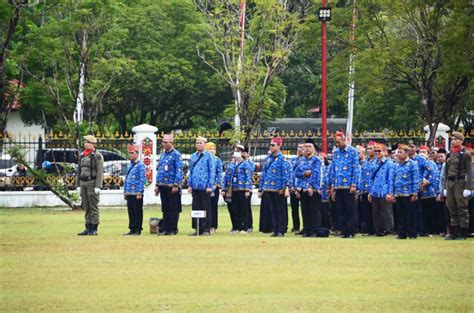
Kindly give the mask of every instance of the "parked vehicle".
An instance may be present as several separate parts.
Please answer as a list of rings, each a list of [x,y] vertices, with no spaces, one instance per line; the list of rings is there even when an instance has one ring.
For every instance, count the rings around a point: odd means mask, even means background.
[[[0,177],[10,177],[14,175],[16,171],[17,163],[13,160],[12,160],[10,155],[1,155],[0,164]]]

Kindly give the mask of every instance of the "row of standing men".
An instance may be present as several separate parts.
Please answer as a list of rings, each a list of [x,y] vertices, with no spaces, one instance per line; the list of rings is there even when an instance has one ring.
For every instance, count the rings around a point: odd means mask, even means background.
[[[353,238],[358,231],[381,236],[397,230],[399,239],[416,238],[418,234],[435,233],[434,225],[439,217],[431,207],[431,198],[448,196],[451,203],[448,222],[453,230],[449,238],[464,238],[469,217],[464,212],[467,189],[470,193],[470,154],[464,150],[458,152],[469,158],[469,164],[461,168],[467,174],[442,175],[439,166],[424,156],[425,146],[418,155],[412,153],[413,147],[399,145],[395,159],[390,159],[385,146],[379,143],[367,147],[367,160],[365,151],[347,145],[343,133],[337,132],[334,136],[336,147],[331,164],[325,155],[317,153],[317,147],[311,139],[299,145],[298,156],[288,161],[281,153],[282,139],[278,137],[272,139],[269,146],[269,155],[261,166],[251,161],[246,147],[239,145],[235,146],[233,157],[223,174],[221,161],[216,155],[216,147],[202,136],[196,139],[196,152],[191,156],[188,178],[189,192],[192,196],[192,210],[203,210],[208,213],[198,228],[194,218],[192,224],[195,231],[189,235],[209,235],[218,228],[217,206],[220,193],[227,203],[232,223],[231,233],[247,233],[253,230],[251,203],[253,185],[252,177],[255,170],[261,170],[262,174],[258,188],[258,197],[262,198],[259,231],[270,232],[272,237],[283,237],[287,233],[288,225],[287,197],[291,197],[293,231],[305,237],[327,236],[330,227],[344,238]],[[157,167],[155,194],[161,198],[163,216],[162,235],[174,235],[178,233],[179,214],[181,210],[181,186],[183,178],[183,165],[180,153],[173,147],[173,135],[165,135],[162,142],[163,148]],[[141,235],[143,216],[144,166],[138,159],[138,146],[131,146],[129,150],[131,162],[127,172],[124,189],[129,215],[129,232],[124,235]],[[79,234],[88,234],[88,219],[92,215],[97,215],[93,224],[98,225],[98,210],[86,208],[86,230]],[[303,227],[300,231],[298,203],[301,207]],[[85,167],[93,162],[80,162]],[[460,187],[464,195],[458,198]],[[455,184],[464,178],[464,184]]]

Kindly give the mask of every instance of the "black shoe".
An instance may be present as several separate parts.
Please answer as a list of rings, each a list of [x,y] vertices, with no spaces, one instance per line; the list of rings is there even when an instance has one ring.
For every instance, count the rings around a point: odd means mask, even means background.
[[[352,239],[355,237],[351,235],[344,235],[340,238],[348,239]]]
[[[135,236],[141,236],[141,231],[137,231],[132,235]]]
[[[297,231],[293,234],[298,235],[302,235],[302,236],[306,234],[306,232],[304,231]]]
[[[91,226],[90,224],[85,224],[85,229],[81,232],[76,235],[80,236],[84,236],[89,235],[90,230]]]
[[[277,233],[273,232],[272,232],[270,237],[277,237]]]
[[[397,238],[398,239],[407,239],[407,236],[402,236],[398,235]]]
[[[135,232],[131,230],[127,233],[124,233],[123,236],[128,236],[136,234],[135,233]]]
[[[284,233],[279,233],[275,236],[278,237],[284,237]]]

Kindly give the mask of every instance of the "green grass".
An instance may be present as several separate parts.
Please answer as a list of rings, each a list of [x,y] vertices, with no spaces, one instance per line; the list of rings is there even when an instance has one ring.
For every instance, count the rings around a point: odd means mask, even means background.
[[[354,241],[331,237],[326,239],[297,237],[291,234],[284,238],[271,238],[266,234],[232,235],[228,233],[230,222],[225,208],[220,209],[220,228],[216,235],[209,237],[187,237],[190,227],[189,209],[181,215],[180,234],[172,238],[148,234],[148,217],[162,216],[157,208],[145,209],[145,231],[141,237],[121,237],[127,230],[128,218],[125,210],[101,210],[101,223],[98,237],[79,237],[75,234],[83,229],[83,213],[50,209],[0,209],[0,290],[1,296],[0,311],[204,311],[232,312],[343,311],[474,311],[474,249],[473,240],[448,242],[438,237],[399,241],[393,237],[379,238],[358,236]],[[258,226],[257,208],[254,208],[255,221]]]

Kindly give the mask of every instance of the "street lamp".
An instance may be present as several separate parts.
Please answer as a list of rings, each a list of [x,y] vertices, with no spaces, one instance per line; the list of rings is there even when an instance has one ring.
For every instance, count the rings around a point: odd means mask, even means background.
[[[322,98],[322,151],[327,154],[327,47],[326,26],[326,22],[331,20],[331,8],[327,8],[327,0],[323,0],[322,3],[323,7],[319,8],[318,13],[318,18],[322,25],[322,94],[321,92]]]

